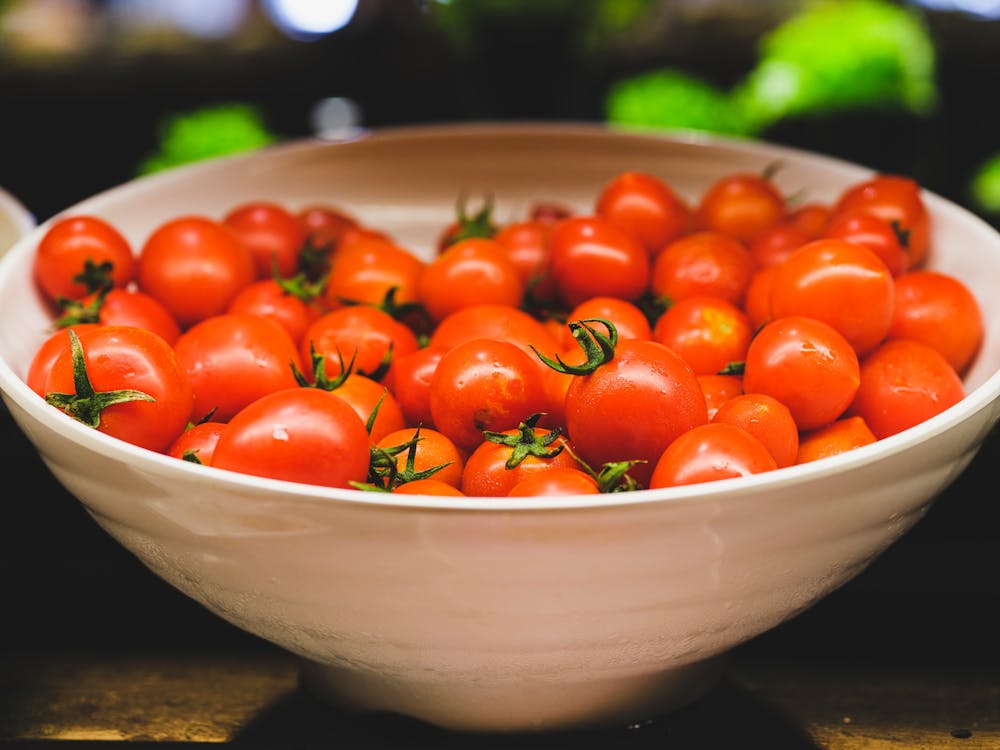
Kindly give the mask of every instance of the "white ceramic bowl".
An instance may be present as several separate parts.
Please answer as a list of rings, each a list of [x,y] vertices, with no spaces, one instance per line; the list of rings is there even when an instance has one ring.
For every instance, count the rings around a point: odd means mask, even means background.
[[[0,264],[0,388],[9,410],[55,475],[103,528],[160,576],[222,618],[301,657],[306,685],[328,700],[360,709],[400,712],[452,729],[514,731],[623,724],[666,712],[696,698],[715,683],[726,652],[807,608],[855,576],[921,518],[936,495],[965,468],[1000,415],[1000,238],[984,221],[933,194],[924,195],[934,221],[931,267],[956,275],[977,293],[988,327],[982,352],[968,375],[965,400],[916,428],[835,458],[745,478],[679,488],[582,498],[500,499],[399,497],[311,487],[241,475],[170,459],[106,437],[47,407],[21,380],[48,321],[30,280],[31,255],[45,224],[16,244]],[[110,190],[69,209],[100,214],[122,229],[137,247],[157,223],[185,211],[220,215],[239,200],[268,197],[295,207],[321,199],[343,207],[370,225],[387,228],[403,243],[428,254],[439,230],[452,216],[457,195],[494,195],[498,219],[520,216],[535,199],[553,198],[587,211],[603,183],[619,171],[638,168],[664,176],[680,193],[693,197],[725,171],[758,171],[780,161],[777,182],[789,194],[805,189],[815,199],[831,199],[846,185],[871,175],[867,168],[772,145],[615,132],[587,124],[474,124],[375,131],[345,143],[299,142],[165,172]]]
[[[18,240],[30,232],[36,225],[35,217],[20,200],[4,189],[0,187],[0,254],[4,253]]]

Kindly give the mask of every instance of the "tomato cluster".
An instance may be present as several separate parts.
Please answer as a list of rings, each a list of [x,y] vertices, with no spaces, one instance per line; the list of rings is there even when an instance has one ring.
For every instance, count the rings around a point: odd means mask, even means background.
[[[679,195],[662,177],[635,171],[612,175],[585,212],[542,198],[517,220],[501,226],[492,216],[490,200],[443,227],[429,259],[412,252],[380,227],[368,226],[337,206],[316,203],[296,210],[267,200],[244,202],[220,217],[185,215],[168,218],[134,249],[109,222],[89,214],[54,221],[38,244],[34,265],[37,287],[53,311],[53,330],[31,362],[25,381],[47,402],[102,432],[179,459],[259,476],[366,491],[474,496],[588,494],[673,486],[758,473],[838,454],[900,432],[948,408],[964,396],[962,378],[980,348],[984,325],[977,299],[959,279],[925,268],[931,249],[929,216],[918,185],[908,178],[880,173],[847,188],[834,201],[794,205],[778,190],[772,174],[725,174],[693,200]]]

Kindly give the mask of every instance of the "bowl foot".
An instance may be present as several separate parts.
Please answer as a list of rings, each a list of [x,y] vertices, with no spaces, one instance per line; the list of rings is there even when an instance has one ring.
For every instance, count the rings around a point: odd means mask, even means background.
[[[664,715],[695,701],[714,687],[724,672],[725,654],[711,659],[655,673],[642,673],[569,682],[536,678],[450,682],[438,675],[412,680],[332,666],[304,660],[300,670],[302,687],[322,701],[352,712],[380,712],[408,716],[451,731],[508,733],[625,727]]]

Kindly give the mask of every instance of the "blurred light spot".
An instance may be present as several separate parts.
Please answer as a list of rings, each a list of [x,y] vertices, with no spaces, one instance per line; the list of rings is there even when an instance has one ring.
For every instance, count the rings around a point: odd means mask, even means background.
[[[311,122],[314,133],[318,137],[330,140],[341,140],[355,137],[361,130],[361,112],[359,106],[351,99],[340,97],[330,97],[318,101],[314,106],[311,113]]]
[[[357,8],[358,0],[265,0],[262,4],[265,10],[274,23],[287,35],[298,40],[310,40],[336,31],[347,25],[353,17]]]
[[[996,0],[913,0],[916,4],[932,10],[949,11],[964,13],[986,19],[1000,19],[1000,1]]]
[[[208,2],[201,0],[110,0],[107,5],[108,17],[114,21],[133,28],[170,27],[195,37],[209,39],[220,39],[232,35],[246,19],[250,9],[248,0],[215,0]]]

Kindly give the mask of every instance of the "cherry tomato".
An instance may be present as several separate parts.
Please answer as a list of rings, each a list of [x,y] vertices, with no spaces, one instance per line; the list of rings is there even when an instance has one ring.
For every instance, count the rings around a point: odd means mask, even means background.
[[[462,449],[472,450],[483,441],[483,431],[500,431],[514,428],[532,414],[545,411],[547,400],[540,368],[535,360],[520,347],[510,342],[494,339],[473,339],[450,348],[442,357],[432,377],[430,388],[430,408],[435,428],[446,435]]]
[[[556,293],[556,288],[551,269],[549,246],[552,224],[544,221],[527,219],[502,226],[492,238],[506,250],[507,256],[517,269],[527,295],[535,300],[546,301],[554,300]]]
[[[832,216],[847,213],[866,213],[880,217],[906,236],[910,269],[922,266],[926,258],[930,243],[930,216],[923,199],[920,186],[915,180],[901,175],[877,174],[871,178],[852,185],[843,191],[835,202],[832,211]]]
[[[170,446],[166,451],[167,455],[183,460],[204,465],[211,465],[215,447],[222,432],[226,427],[226,423],[214,421],[204,421],[189,426]]]
[[[450,439],[439,431],[424,427],[404,427],[383,435],[376,443],[376,447],[393,453],[397,470],[401,474],[409,470],[418,474],[436,469],[430,477],[458,488],[460,487],[464,462],[464,455]],[[413,445],[413,454],[411,459],[409,445]],[[397,450],[402,446],[408,446],[402,450]]]
[[[455,311],[440,321],[428,340],[431,346],[448,349],[470,340],[480,338],[501,339],[516,344],[534,357],[532,347],[542,352],[556,352],[559,348],[559,339],[542,323],[523,310],[511,306],[495,304],[475,304]]]
[[[218,440],[212,460],[213,467],[269,478],[343,488],[350,488],[353,482],[363,483],[367,477],[370,454],[370,445],[365,425],[348,403],[332,393],[320,389],[296,387],[268,393],[249,404],[232,418]]]
[[[683,236],[666,246],[655,258],[649,287],[655,295],[675,302],[686,297],[698,295],[712,295],[724,298],[736,305],[741,305],[754,268],[754,262],[747,247],[740,241],[728,235],[713,231],[703,231]]]
[[[26,384],[36,393],[44,399],[45,393],[45,384],[53,363],[64,351],[68,351],[70,347],[69,329],[73,329],[78,335],[82,335],[85,331],[98,327],[98,323],[74,324],[58,329],[47,337],[35,352],[29,364],[25,379]]]
[[[634,236],[651,255],[657,252],[680,235],[686,225],[687,208],[669,185],[663,180],[651,174],[637,171],[627,171],[618,174],[603,186],[595,202],[594,213]]]
[[[746,313],[752,327],[755,331],[771,319],[771,311],[770,296],[775,270],[775,266],[765,266],[754,271],[747,286],[743,302],[743,308]]]
[[[824,233],[832,212],[831,206],[825,202],[811,201],[790,209],[786,217],[785,221],[794,225],[805,231],[813,239],[817,239]]]
[[[746,173],[732,173],[717,179],[702,195],[697,207],[699,222],[705,229],[722,233],[742,241],[748,241],[787,216],[787,208],[783,196],[768,176]]]
[[[33,274],[38,287],[50,302],[56,302],[61,298],[78,299],[107,286],[125,289],[134,278],[136,262],[131,245],[115,226],[94,215],[79,215],[56,219],[38,242],[33,261]]]
[[[293,280],[280,280],[276,278],[265,278],[254,282],[243,288],[231,301],[226,312],[252,314],[270,318],[284,327],[297,345],[302,340],[308,327],[325,312],[323,308],[319,305],[311,292]]]
[[[984,324],[978,300],[962,281],[950,275],[926,269],[917,269],[896,277],[894,314],[889,331],[889,338],[918,340],[937,349],[960,375],[964,373],[980,348],[984,333]]]
[[[571,310],[567,317],[568,320],[575,320],[599,318],[611,321],[615,326],[620,339],[632,338],[645,339],[652,339],[652,329],[646,315],[638,305],[625,299],[605,296],[597,296],[584,301]],[[577,346],[569,327],[564,325],[561,328],[562,338],[560,343],[565,347]]]
[[[506,249],[494,240],[483,238],[469,238],[452,244],[423,267],[418,283],[418,298],[433,321],[439,321],[457,310],[471,305],[490,303],[516,307],[520,305],[525,291],[518,269],[509,258]]]
[[[56,325],[63,326],[81,323],[99,323],[103,325],[120,325],[145,328],[159,334],[170,346],[175,343],[181,332],[179,325],[171,313],[158,299],[130,286],[129,288],[114,288],[93,294],[79,300],[64,300],[62,307],[62,316],[56,321]]]
[[[711,421],[723,403],[743,392],[742,377],[736,374],[706,374],[696,376],[702,389],[706,402],[709,421]]]
[[[273,320],[255,315],[236,313],[225,313],[210,317],[191,327],[180,336],[175,345],[178,360],[187,374],[194,393],[193,419],[198,422],[212,412],[215,420],[225,422],[250,403],[268,393],[298,385],[293,368],[302,368],[297,347],[286,330]]]
[[[878,216],[872,214],[844,212],[833,218],[824,232],[823,237],[841,239],[863,245],[877,254],[884,262],[893,276],[897,276],[909,267],[908,251],[891,224]]]
[[[650,270],[649,252],[627,232],[609,221],[597,216],[574,216],[564,220],[554,227],[549,243],[552,273],[559,297],[565,305],[571,308],[592,297],[599,296],[617,297],[632,301],[638,299],[648,285]]]
[[[806,316],[821,320],[839,331],[860,356],[870,352],[887,336],[892,320],[895,294],[892,276],[884,262],[867,247],[840,239],[830,238],[813,241],[801,247],[776,268],[771,284],[770,305],[772,318],[791,316]]]
[[[285,278],[294,276],[299,270],[299,257],[308,237],[306,231],[297,216],[281,205],[270,201],[254,200],[233,207],[222,219],[222,223],[231,229],[251,252],[254,258],[258,277],[267,278],[275,274]]]
[[[763,230],[746,243],[757,269],[775,265],[785,259],[797,248],[816,238],[801,226],[786,219]]]
[[[746,313],[740,308],[721,297],[704,295],[687,297],[674,303],[657,320],[652,335],[652,339],[669,347],[686,361],[697,375],[716,373],[723,371],[731,364],[744,361],[754,330]]]
[[[650,489],[693,484],[751,475],[773,470],[777,468],[775,460],[764,444],[747,431],[731,424],[715,422],[694,427],[677,437],[664,451],[656,463],[649,484]]]
[[[746,392],[768,394],[787,406],[800,430],[812,430],[834,421],[842,415],[855,398],[861,379],[858,357],[853,347],[835,328],[817,319],[800,316],[790,316],[773,320],[762,327],[751,341],[744,364],[743,387]]]
[[[773,456],[778,467],[785,467],[795,463],[799,447],[799,435],[798,428],[788,407],[773,397],[763,393],[744,393],[731,398],[720,406],[711,421],[730,424],[743,429],[761,441]]]
[[[588,374],[575,375],[568,387],[565,402],[565,418],[568,436],[580,456],[594,469],[612,461],[641,461],[629,473],[640,483],[646,483],[664,448],[685,431],[708,421],[706,402],[701,387],[693,370],[681,357],[664,345],[651,340],[621,339],[613,346],[613,357],[598,362]]]
[[[340,208],[323,204],[311,204],[302,208],[296,213],[296,217],[307,235],[315,245],[322,246],[336,247],[344,233],[351,228],[358,227],[359,223],[357,219]]]
[[[799,447],[795,462],[799,464],[842,453],[876,442],[875,436],[862,418],[858,416],[846,416],[820,428],[800,434]]]
[[[229,228],[214,220],[198,216],[181,216],[169,220],[157,227],[143,245],[139,256],[137,273],[139,288],[161,301],[184,329],[201,320],[224,312],[238,292],[257,278],[256,265],[252,254]]]
[[[72,347],[62,352],[52,364],[44,389],[47,402],[104,433],[150,450],[162,452],[184,431],[192,411],[192,389],[182,365],[169,345],[157,334],[142,328],[100,325],[79,334],[77,352]],[[116,392],[124,399],[119,401],[108,395]],[[75,333],[68,333],[70,342]]]
[[[410,481],[398,486],[390,491],[394,494],[412,495],[465,497],[464,493],[459,489],[445,482],[430,477],[426,479]]]
[[[325,302],[332,308],[345,303],[364,303],[377,306],[385,302],[389,293],[393,292],[392,302],[399,304],[412,304],[418,301],[418,283],[425,263],[411,252],[388,240],[380,239],[354,243],[338,250],[333,257],[329,276],[324,293]]]
[[[580,469],[569,467],[553,467],[545,471],[536,473],[526,477],[513,486],[507,495],[512,497],[517,496],[567,496],[601,494],[597,482],[591,475]]]
[[[440,346],[428,345],[412,352],[395,357],[391,370],[384,381],[391,390],[400,406],[406,423],[412,425],[421,425],[434,428],[433,417],[430,410],[430,384],[437,366],[447,349]]]
[[[406,424],[400,406],[392,393],[382,384],[366,376],[354,373],[347,373],[345,378],[336,377],[328,383],[322,382],[316,386],[333,393],[348,403],[358,416],[369,428],[369,439],[372,444],[377,444],[386,435],[404,428]]]
[[[339,370],[341,361],[348,363],[353,362],[353,371],[381,381],[391,369],[396,358],[415,351],[418,347],[418,339],[412,330],[381,309],[363,304],[335,309],[321,316],[310,325],[300,342],[300,354],[307,376],[312,376],[312,350],[325,357],[328,373]]]
[[[880,439],[893,435],[935,416],[964,398],[964,389],[961,381],[954,369],[936,349],[919,341],[896,339],[885,342],[861,362],[860,385],[854,400],[850,407],[849,415],[862,417],[875,436]]]
[[[462,476],[461,489],[466,495],[492,497],[508,495],[515,486],[528,477],[547,472],[554,468],[580,468],[579,464],[567,447],[567,441],[559,432],[537,427],[531,419],[514,428],[501,431],[490,438],[481,439],[466,460]]]

